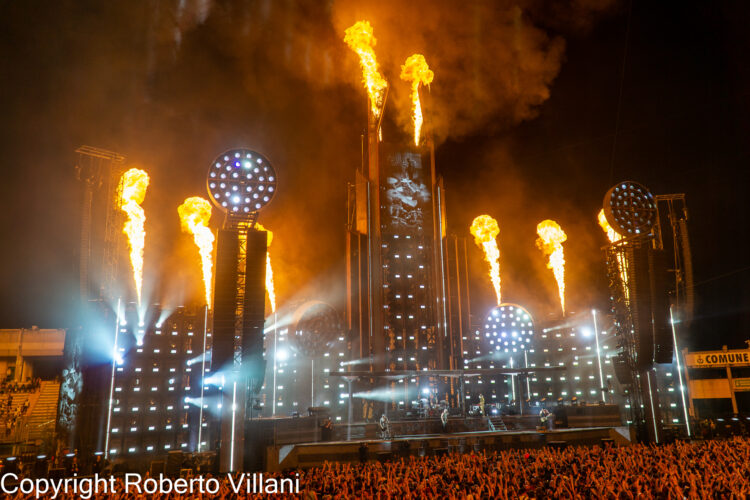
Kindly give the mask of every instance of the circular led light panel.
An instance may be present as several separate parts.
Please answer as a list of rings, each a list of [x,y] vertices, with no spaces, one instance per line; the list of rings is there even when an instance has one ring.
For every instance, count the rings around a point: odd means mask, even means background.
[[[291,338],[299,351],[308,357],[320,356],[332,349],[338,338],[342,336],[344,330],[337,312],[331,305],[320,301],[310,301],[303,304],[295,311]]]
[[[608,223],[615,231],[624,236],[631,236],[650,233],[656,221],[656,205],[653,195],[645,186],[633,181],[624,181],[612,187],[605,195],[603,205],[604,213]]]
[[[504,303],[491,309],[485,320],[483,335],[483,340],[490,352],[517,352],[526,350],[530,348],[534,330],[533,319],[527,310],[517,304]]]
[[[221,154],[214,160],[209,169],[207,180],[207,186],[210,198],[216,207],[231,214],[240,215],[246,215],[259,210],[268,204],[275,195],[277,184],[276,174],[268,159],[259,153],[248,149],[232,149]]]

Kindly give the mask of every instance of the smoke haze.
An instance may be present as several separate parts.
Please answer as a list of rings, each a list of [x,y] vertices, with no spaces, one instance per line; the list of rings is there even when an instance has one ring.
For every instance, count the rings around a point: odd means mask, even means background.
[[[205,195],[205,168],[216,155],[231,147],[246,146],[264,153],[278,169],[279,193],[259,219],[276,234],[271,252],[280,303],[318,297],[341,303],[345,294],[342,280],[346,181],[360,162],[360,138],[366,119],[366,103],[357,57],[342,43],[343,30],[358,19],[370,19],[375,29],[377,55],[391,86],[390,103],[401,127],[411,129],[409,86],[398,78],[401,63],[412,53],[422,52],[437,76],[425,103],[426,124],[438,141],[505,128],[536,115],[563,63],[565,40],[537,26],[541,10],[531,3],[397,1],[335,2],[257,2],[189,0],[146,3],[64,0],[50,4],[43,2],[6,3],[2,8],[3,26],[7,34],[1,50],[9,76],[2,99],[7,112],[4,133],[6,159],[15,164],[8,185],[33,186],[25,203],[32,221],[25,242],[38,248],[38,257],[21,270],[3,270],[9,281],[29,280],[40,284],[30,296],[49,305],[42,314],[37,306],[5,290],[6,303],[18,312],[8,317],[15,327],[30,322],[65,322],[74,301],[70,292],[76,288],[81,187],[75,182],[73,149],[84,143],[117,151],[150,174],[152,181],[143,206],[147,213],[144,283],[144,299],[172,305],[201,300],[200,260],[189,236],[181,233],[175,209],[187,196]],[[587,17],[610,3],[575,2],[555,10],[554,20],[585,10]],[[25,249],[10,250],[11,260],[23,260]],[[501,238],[508,238],[514,229],[501,223]],[[55,286],[41,285],[49,276],[55,276]],[[512,260],[503,264],[506,273],[512,273]],[[213,228],[221,224],[220,216],[214,215]],[[452,229],[467,236],[466,226]]]
[[[480,313],[492,304],[493,295],[480,250],[472,245],[468,228],[473,217],[486,212],[499,220],[503,290],[508,300],[524,304],[540,318],[559,309],[555,280],[534,244],[536,223],[549,217],[558,221],[569,236],[565,246],[569,309],[606,304],[599,247],[607,240],[595,221],[608,180],[592,180],[592,195],[584,200],[574,179],[588,176],[590,167],[572,153],[555,163],[545,158],[522,157],[528,141],[503,137],[510,130],[521,130],[554,96],[571,41],[584,37],[618,8],[613,0],[523,1],[302,1],[176,0],[144,4],[123,1],[63,0],[56,2],[5,3],[0,12],[5,36],[1,53],[6,68],[2,160],[10,174],[1,194],[29,217],[23,241],[7,250],[10,260],[25,263],[17,269],[3,269],[4,282],[30,281],[31,290],[17,298],[11,289],[2,291],[10,328],[38,321],[59,327],[71,305],[69,290],[76,290],[80,187],[74,178],[72,150],[83,143],[118,151],[150,174],[152,181],[143,205],[147,213],[144,292],[167,303],[201,302],[202,288],[199,257],[189,235],[181,233],[176,208],[187,196],[205,196],[205,173],[214,156],[229,148],[246,146],[264,153],[278,170],[279,193],[259,218],[276,235],[271,249],[279,304],[314,299],[329,300],[342,311],[346,185],[360,161],[360,142],[366,120],[367,102],[356,55],[343,43],[343,30],[359,19],[368,19],[374,27],[378,60],[391,86],[386,112],[407,132],[411,131],[410,87],[397,76],[408,55],[422,53],[436,76],[429,90],[423,88],[425,125],[437,141],[437,169],[447,180],[449,230],[468,238],[473,287],[472,308]],[[501,139],[470,152],[480,138],[498,134]],[[19,223],[4,217],[3,234],[12,234]],[[29,247],[40,254],[30,263],[27,256]],[[222,217],[213,215],[212,228],[220,226]],[[32,299],[48,305],[42,313]]]

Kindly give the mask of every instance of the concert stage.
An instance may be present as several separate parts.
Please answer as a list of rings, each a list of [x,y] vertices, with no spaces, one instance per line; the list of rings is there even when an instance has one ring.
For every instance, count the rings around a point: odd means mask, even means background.
[[[439,450],[458,449],[471,450],[475,446],[487,450],[514,448],[540,447],[555,441],[563,441],[575,444],[597,444],[603,439],[613,439],[618,443],[628,443],[629,433],[621,427],[620,410],[616,405],[568,405],[550,407],[555,415],[555,430],[539,430],[540,421],[537,412],[528,412],[524,415],[507,415],[450,417],[445,432],[439,418],[397,419],[397,415],[391,415],[390,427],[392,439],[384,441],[380,439],[379,424],[374,422],[336,423],[328,436],[324,436],[321,427],[326,417],[322,414],[300,417],[281,417],[256,419],[248,422],[249,432],[245,437],[245,444],[256,458],[252,464],[246,464],[249,470],[277,470],[293,467],[312,467],[325,461],[359,461],[359,447],[364,442],[368,443],[371,460],[402,449],[408,445],[410,454],[417,455],[423,448],[427,454]]]
[[[627,427],[597,427],[587,428],[562,429],[549,431],[526,430],[522,431],[479,431],[445,434],[411,435],[402,435],[389,440],[370,439],[366,440],[338,441],[267,446],[265,457],[265,471],[277,471],[290,468],[308,468],[322,465],[324,461],[351,462],[359,462],[363,458],[369,461],[390,459],[402,456],[420,456],[454,452],[491,451],[522,448],[540,448],[546,446],[589,445],[609,443],[619,446],[630,445],[630,434]],[[364,443],[367,449],[362,449]]]

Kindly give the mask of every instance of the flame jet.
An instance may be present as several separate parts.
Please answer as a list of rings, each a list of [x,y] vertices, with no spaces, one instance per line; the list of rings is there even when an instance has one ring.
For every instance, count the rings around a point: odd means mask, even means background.
[[[212,211],[211,205],[209,201],[200,197],[189,197],[178,208],[178,212],[181,222],[182,230],[193,235],[194,241],[199,250],[202,263],[202,267],[206,304],[210,310],[212,306],[211,301],[212,274],[213,260],[213,245],[215,238],[213,233],[208,226]]]
[[[623,291],[626,301],[629,301],[629,289],[628,282],[629,280],[627,270],[625,266],[625,257],[621,252],[617,252],[616,255],[617,265],[619,270],[620,278],[623,284]],[[611,227],[606,219],[603,208],[598,214],[598,222],[602,229],[607,235],[608,238],[611,243],[619,242],[623,236],[618,233]]]
[[[498,305],[502,304],[501,293],[501,285],[499,260],[500,254],[496,239],[499,233],[499,227],[497,221],[489,215],[480,215],[473,220],[470,229],[471,234],[474,236],[475,243],[484,250],[484,258],[489,263],[490,267],[489,275],[495,291]]]
[[[603,208],[598,214],[598,222],[602,229],[607,235],[609,241],[613,243],[618,241],[623,237],[613,229],[609,224],[605,216]]]
[[[567,240],[567,236],[558,223],[552,220],[544,220],[537,225],[537,233],[539,237],[536,241],[537,246],[549,257],[547,268],[552,269],[558,285],[560,302],[563,314],[565,314],[565,264],[564,253],[562,243]]]
[[[370,104],[373,116],[378,118],[385,96],[385,91],[387,87],[387,82],[379,71],[377,61],[374,50],[376,44],[376,40],[373,34],[373,29],[368,21],[359,21],[345,30],[344,42],[359,56],[361,66],[363,73],[363,81],[369,96]]]
[[[421,130],[423,122],[423,118],[419,94],[419,88],[420,84],[429,86],[434,77],[434,72],[430,70],[423,55],[421,54],[414,54],[408,57],[401,69],[401,79],[411,83],[411,94],[414,129],[414,137],[415,145],[419,147]]]
[[[272,266],[271,264],[270,251],[267,251],[266,266],[266,288],[271,306],[272,313],[276,311],[276,299],[274,283]],[[273,240],[273,233],[260,224],[256,222],[255,226],[259,230],[267,232],[267,245],[269,248]]]
[[[147,173],[141,169],[131,168],[122,175],[119,185],[119,190],[120,209],[126,213],[127,219],[123,228],[123,233],[127,235],[130,252],[130,257],[136,289],[137,299],[139,306],[141,301],[143,266],[143,260],[145,241],[145,212],[140,205],[144,200],[150,179]]]

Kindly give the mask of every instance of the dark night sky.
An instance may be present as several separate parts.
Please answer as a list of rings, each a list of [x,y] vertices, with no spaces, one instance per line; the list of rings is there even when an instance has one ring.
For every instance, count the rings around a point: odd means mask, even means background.
[[[538,2],[354,2],[188,1],[186,11],[176,11],[178,2],[161,2],[158,9],[139,2],[45,1],[0,2],[0,108],[4,112],[0,128],[0,329],[25,326],[68,327],[76,324],[80,187],[75,178],[73,150],[84,143],[118,151],[150,172],[152,181],[144,206],[147,213],[146,279],[156,284],[155,300],[183,289],[182,302],[200,298],[198,261],[189,238],[180,233],[175,209],[186,196],[205,195],[205,171],[212,158],[227,148],[245,145],[267,154],[280,172],[280,194],[260,218],[276,235],[272,251],[282,303],[313,297],[342,303],[346,183],[358,162],[365,107],[356,60],[340,39],[344,28],[362,16],[373,21],[381,61],[395,91],[402,84],[392,70],[408,53],[421,51],[436,72],[427,116],[440,140],[436,166],[447,182],[449,230],[466,236],[473,216],[487,212],[499,220],[505,295],[543,317],[555,309],[555,291],[552,277],[534,243],[536,222],[553,217],[567,231],[568,301],[572,309],[608,306],[600,247],[606,242],[594,219],[607,189],[618,180],[637,180],[658,193],[685,193],[688,201],[698,307],[690,342],[694,347],[742,346],[750,325],[750,236],[748,212],[750,112],[749,7],[743,2]],[[480,314],[493,300],[479,251],[471,244],[473,313]],[[400,110],[404,94],[395,93],[392,108]]]

